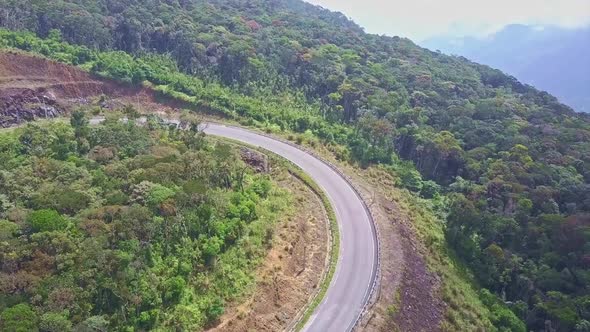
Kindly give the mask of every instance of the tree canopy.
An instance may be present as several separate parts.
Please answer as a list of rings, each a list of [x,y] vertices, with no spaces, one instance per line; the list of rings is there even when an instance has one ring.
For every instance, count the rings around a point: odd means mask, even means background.
[[[44,125],[30,124],[12,131],[0,133],[0,198],[2,202],[0,213],[0,331],[34,331],[187,330],[198,330],[217,320],[224,311],[225,302],[245,293],[254,282],[253,271],[268,247],[275,221],[285,211],[290,198],[265,175],[256,173],[243,163],[233,148],[222,143],[211,143],[198,133],[159,126],[148,128],[115,119],[91,128],[82,111],[73,113],[71,124],[57,122]],[[64,146],[57,144],[60,135],[65,135],[74,143]],[[44,140],[29,140],[42,134]],[[191,146],[184,142],[202,141]]]

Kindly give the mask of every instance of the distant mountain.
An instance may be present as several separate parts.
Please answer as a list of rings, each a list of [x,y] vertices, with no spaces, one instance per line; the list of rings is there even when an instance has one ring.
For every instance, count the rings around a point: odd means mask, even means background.
[[[421,44],[428,48],[450,54],[460,55],[477,62],[483,63],[502,70],[524,82],[546,91],[556,96],[562,101],[578,111],[585,112],[590,112],[590,27],[578,29],[567,29],[550,26],[509,25],[497,33],[481,39],[471,37],[459,38],[437,37],[425,41]]]

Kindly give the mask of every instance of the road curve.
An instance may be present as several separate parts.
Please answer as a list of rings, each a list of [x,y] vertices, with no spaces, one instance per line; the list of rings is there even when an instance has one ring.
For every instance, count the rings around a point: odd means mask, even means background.
[[[306,173],[324,190],[332,205],[337,218],[340,234],[340,252],[337,267],[329,288],[322,302],[316,309],[303,329],[304,331],[319,332],[330,332],[351,331],[369,298],[371,288],[376,277],[377,267],[377,240],[371,219],[360,198],[351,186],[339,173],[317,158],[293,146],[242,128],[209,123],[203,127],[206,134],[233,139],[274,152],[297,165]]]

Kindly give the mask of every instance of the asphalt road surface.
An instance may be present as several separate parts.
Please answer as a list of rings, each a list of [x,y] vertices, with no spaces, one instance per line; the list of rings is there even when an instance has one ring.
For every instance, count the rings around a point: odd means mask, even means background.
[[[304,331],[321,332],[333,332],[348,331],[352,329],[364,306],[368,300],[371,287],[376,275],[377,257],[377,241],[372,224],[367,211],[365,210],[361,200],[349,184],[333,169],[315,157],[293,146],[253,132],[240,128],[215,124],[207,124],[204,130],[206,134],[224,137],[236,140],[271,151],[287,159],[302,168],[326,193],[334,209],[339,227],[340,233],[340,253],[336,271],[326,295],[303,329]]]

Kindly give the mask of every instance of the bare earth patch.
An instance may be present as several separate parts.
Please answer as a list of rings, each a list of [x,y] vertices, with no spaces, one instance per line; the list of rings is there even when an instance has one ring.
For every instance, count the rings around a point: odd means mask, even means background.
[[[96,105],[106,111],[121,107],[128,104],[133,106],[143,113],[159,112],[170,113],[182,108],[184,103],[166,98],[160,98],[156,92],[148,88],[127,86],[113,81],[99,78],[74,66],[62,64],[48,59],[18,51],[0,51],[0,95],[4,97],[17,96],[23,93],[33,94],[46,96],[57,102],[62,107],[74,107],[81,104]],[[102,97],[106,97],[106,101],[98,102]]]
[[[428,270],[426,261],[423,257],[422,249],[416,235],[407,218],[396,206],[386,199],[382,197],[382,204],[387,210],[390,216],[399,216],[391,220],[395,223],[400,235],[405,254],[405,264],[401,287],[399,291],[399,303],[394,303],[394,309],[390,313],[399,331],[440,331],[440,325],[444,316],[444,304],[439,293],[440,283],[440,278]]]
[[[326,264],[326,257],[328,250],[328,223],[325,210],[319,198],[302,182],[291,175],[286,175],[277,180],[282,187],[291,191],[294,197],[294,215],[278,223],[272,248],[257,273],[257,284],[254,291],[250,297],[229,305],[219,324],[209,331],[280,331],[286,329],[302,308],[306,306],[311,297],[315,292]]]

